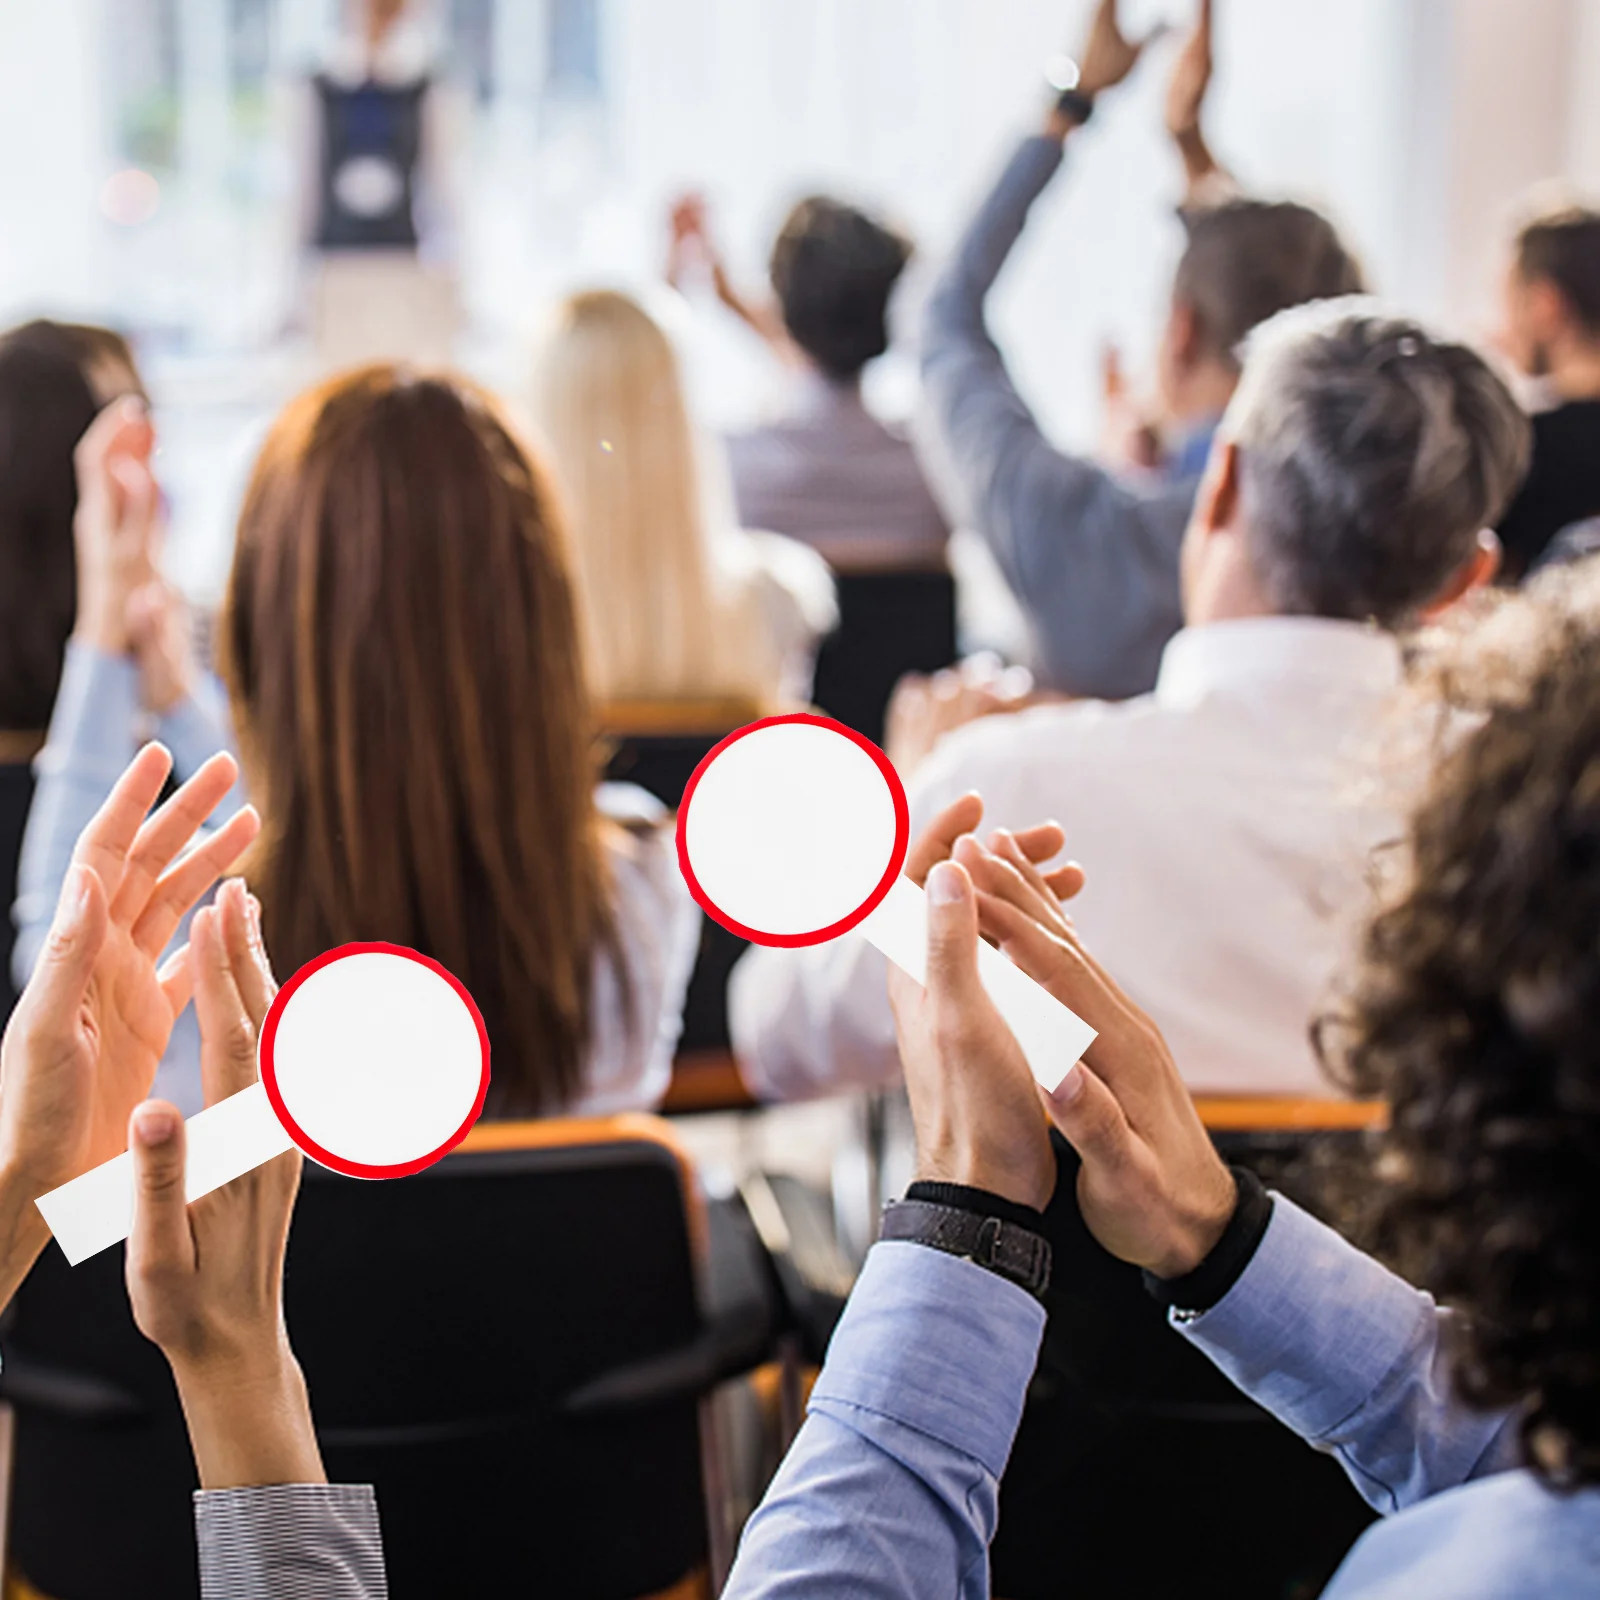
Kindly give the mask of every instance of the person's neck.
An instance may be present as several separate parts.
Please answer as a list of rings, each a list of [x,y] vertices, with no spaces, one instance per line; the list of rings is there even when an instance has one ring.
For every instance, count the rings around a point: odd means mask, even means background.
[[[1187,435],[1201,428],[1214,426],[1226,410],[1238,383],[1238,374],[1231,369],[1209,362],[1205,362],[1185,374],[1169,401],[1168,416],[1170,430],[1175,434]]]
[[[1546,378],[1548,389],[1563,402],[1586,401],[1600,399],[1600,343],[1574,342],[1553,357]]]

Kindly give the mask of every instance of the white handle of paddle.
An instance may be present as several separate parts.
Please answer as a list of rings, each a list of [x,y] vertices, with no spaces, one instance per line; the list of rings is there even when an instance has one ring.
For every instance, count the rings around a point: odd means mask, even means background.
[[[979,941],[977,966],[985,989],[1018,1040],[1036,1080],[1052,1093],[1096,1036],[1097,1032],[990,944]],[[927,909],[925,892],[908,878],[898,878],[883,901],[858,925],[858,932],[919,983],[926,983]]]
[[[259,1081],[186,1120],[186,1199],[192,1202],[292,1148],[294,1143],[275,1113]],[[124,1152],[37,1199],[36,1203],[69,1262],[74,1265],[128,1237],[134,1214],[134,1181],[131,1152]]]

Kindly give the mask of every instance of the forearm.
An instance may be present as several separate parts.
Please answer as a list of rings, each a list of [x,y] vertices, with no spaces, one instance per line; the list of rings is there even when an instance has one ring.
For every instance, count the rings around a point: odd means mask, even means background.
[[[18,870],[17,933],[12,974],[20,988],[29,977],[54,910],[77,840],[135,753],[139,707],[138,672],[131,661],[74,640],[68,647],[47,743],[36,760],[37,785],[30,809]]]
[[[1379,1510],[1394,1511],[1469,1480],[1516,1464],[1515,1417],[1470,1411],[1454,1396],[1442,1347],[1447,1311],[1279,1196],[1261,1245],[1233,1288],[1216,1306],[1178,1328],[1240,1387],[1310,1443],[1337,1456],[1362,1494]]]
[[[207,1490],[277,1484],[320,1484],[326,1482],[303,1376],[285,1340],[259,1357],[209,1365],[174,1362],[174,1374],[190,1435],[201,1485]]]
[[[725,1595],[804,1597],[850,1594],[912,1600],[937,1592],[975,1600],[988,1596],[988,1547],[997,1519],[998,1485],[1020,1417],[1045,1318],[1037,1300],[987,1270],[915,1243],[875,1246],[839,1327],[811,1399],[807,1424],[746,1530]]]

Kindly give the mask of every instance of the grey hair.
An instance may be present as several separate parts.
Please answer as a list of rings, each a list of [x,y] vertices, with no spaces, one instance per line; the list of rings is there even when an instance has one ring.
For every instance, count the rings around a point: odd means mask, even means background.
[[[1478,353],[1364,297],[1346,297],[1287,310],[1259,327],[1245,345],[1242,378],[1222,423],[1222,436],[1238,447],[1243,515],[1250,560],[1271,601],[1281,612],[1375,621],[1391,629],[1406,626],[1471,556],[1479,533],[1499,519],[1526,473],[1532,444],[1530,424],[1505,384]]]

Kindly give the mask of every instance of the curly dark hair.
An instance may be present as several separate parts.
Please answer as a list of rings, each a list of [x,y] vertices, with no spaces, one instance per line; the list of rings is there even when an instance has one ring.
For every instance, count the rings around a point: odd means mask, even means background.
[[[1450,1335],[1456,1392],[1476,1407],[1521,1407],[1525,1460],[1555,1487],[1600,1483],[1600,559],[1509,599],[1431,658],[1423,673],[1431,700],[1447,708],[1458,733],[1433,771],[1398,858],[1404,864],[1369,926],[1335,1029],[1320,1036],[1330,1068],[1356,1092],[1386,1097],[1392,1112],[1356,1228],[1379,1253],[1459,1312]]]

